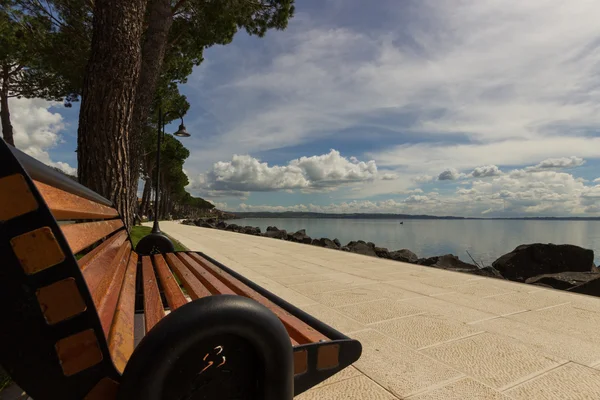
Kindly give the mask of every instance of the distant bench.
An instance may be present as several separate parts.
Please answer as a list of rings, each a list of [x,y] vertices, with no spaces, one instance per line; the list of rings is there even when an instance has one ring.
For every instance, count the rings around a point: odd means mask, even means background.
[[[177,252],[144,256],[135,252],[122,220],[110,201],[0,141],[0,302],[3,312],[0,327],[0,363],[20,386],[35,399],[244,399],[291,399],[350,365],[360,357],[361,345],[207,256],[196,252]],[[143,315],[143,329],[136,335],[136,312]],[[135,340],[145,334],[137,349]]]

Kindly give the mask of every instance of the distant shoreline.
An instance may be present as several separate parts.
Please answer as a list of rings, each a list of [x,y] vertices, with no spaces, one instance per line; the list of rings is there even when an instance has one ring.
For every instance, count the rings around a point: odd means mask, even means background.
[[[315,213],[293,212],[276,213],[264,212],[231,212],[239,219],[257,218],[262,219],[282,218],[311,219],[383,219],[406,220],[513,220],[536,221],[600,221],[600,217],[491,217],[487,218],[483,217],[467,217],[445,216],[417,215],[395,214],[335,214]]]

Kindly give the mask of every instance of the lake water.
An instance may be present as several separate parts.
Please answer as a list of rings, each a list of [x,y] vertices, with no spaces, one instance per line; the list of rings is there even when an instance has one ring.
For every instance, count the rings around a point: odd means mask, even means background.
[[[260,227],[264,233],[268,226],[274,226],[292,233],[303,228],[311,238],[338,238],[343,245],[353,240],[361,240],[374,242],[378,246],[394,250],[406,248],[414,252],[420,257],[428,257],[450,253],[459,256],[462,261],[471,262],[467,251],[479,262],[489,265],[500,256],[511,251],[520,244],[537,243],[572,244],[594,250],[596,265],[600,263],[600,221],[535,221],[513,220],[404,220],[401,226],[398,220],[362,219],[276,219],[259,218],[229,221],[244,226],[248,225]]]

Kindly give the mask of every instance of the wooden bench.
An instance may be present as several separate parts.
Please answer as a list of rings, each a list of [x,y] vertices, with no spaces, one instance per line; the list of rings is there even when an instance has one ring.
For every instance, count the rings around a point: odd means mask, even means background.
[[[0,304],[2,308],[0,327],[0,362],[16,382],[34,399],[290,399],[347,367],[360,357],[361,345],[207,256],[196,252],[179,252],[142,256],[135,252],[119,214],[108,200],[0,141]]]

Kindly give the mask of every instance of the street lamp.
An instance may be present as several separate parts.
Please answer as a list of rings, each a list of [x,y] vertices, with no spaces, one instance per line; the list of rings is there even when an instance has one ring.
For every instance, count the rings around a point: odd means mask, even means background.
[[[178,131],[174,133],[175,136],[182,137],[190,137],[183,122],[183,115],[176,111],[169,111],[163,114],[161,105],[159,109],[157,136],[157,150],[156,157],[155,180],[154,218],[153,227],[151,233],[140,240],[136,247],[136,251],[143,255],[172,252],[174,251],[174,246],[168,237],[161,232],[158,219],[159,198],[160,184],[160,163],[161,141],[165,134],[165,121],[167,116],[171,114],[176,114],[181,120]]]

